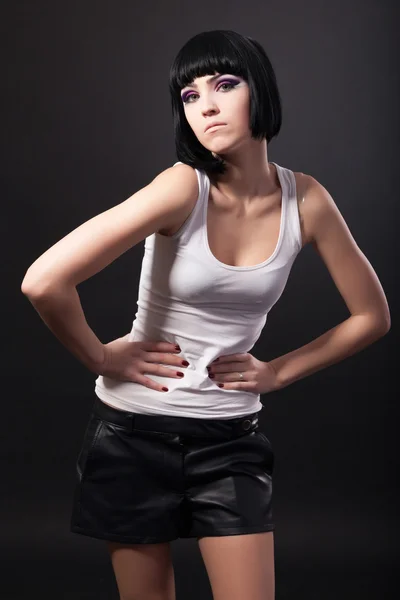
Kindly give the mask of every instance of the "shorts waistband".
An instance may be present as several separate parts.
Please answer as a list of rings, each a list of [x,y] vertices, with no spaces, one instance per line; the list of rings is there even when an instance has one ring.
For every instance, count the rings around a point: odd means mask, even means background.
[[[92,412],[101,419],[122,426],[131,430],[141,430],[154,431],[202,437],[214,437],[229,438],[236,437],[258,430],[258,412],[241,417],[237,417],[232,419],[203,419],[186,417],[163,415],[146,415],[118,409],[112,407],[96,397],[93,405]]]

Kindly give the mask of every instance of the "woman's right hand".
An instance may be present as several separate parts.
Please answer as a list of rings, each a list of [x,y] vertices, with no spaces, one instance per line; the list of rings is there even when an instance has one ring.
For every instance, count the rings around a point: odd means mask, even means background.
[[[181,378],[175,369],[165,367],[158,363],[175,366],[181,372],[182,367],[187,369],[187,365],[183,365],[183,359],[173,354],[179,353],[174,344],[166,342],[140,341],[127,341],[126,336],[104,344],[104,361],[97,370],[99,375],[122,381],[137,382],[151,389],[159,391],[166,391],[164,386],[145,376],[144,372],[164,377]]]

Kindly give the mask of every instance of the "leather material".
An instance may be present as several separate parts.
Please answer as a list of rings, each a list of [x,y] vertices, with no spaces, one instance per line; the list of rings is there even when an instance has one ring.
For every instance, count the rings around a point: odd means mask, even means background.
[[[264,434],[258,431],[258,413],[237,418],[221,420],[135,414],[110,407],[96,397],[76,463],[76,483],[71,520],[71,531],[92,537],[128,543],[159,543],[181,538],[273,531],[272,510],[272,479],[274,456],[270,442]]]

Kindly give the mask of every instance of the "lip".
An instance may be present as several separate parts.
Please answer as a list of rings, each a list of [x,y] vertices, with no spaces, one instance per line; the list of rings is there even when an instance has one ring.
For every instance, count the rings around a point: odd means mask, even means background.
[[[226,124],[226,123],[219,122],[216,122],[208,124],[204,131],[205,132],[206,132],[211,128],[217,126],[227,125]]]

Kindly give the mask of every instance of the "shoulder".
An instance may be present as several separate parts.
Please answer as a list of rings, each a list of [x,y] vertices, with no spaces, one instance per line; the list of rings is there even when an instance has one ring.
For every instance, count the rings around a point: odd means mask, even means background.
[[[188,205],[197,200],[198,194],[198,180],[196,170],[190,166],[182,163],[167,168],[158,174],[153,180],[157,185],[161,185],[166,191],[170,191],[178,196]]]
[[[192,211],[197,201],[199,194],[199,185],[196,170],[192,167],[183,163],[181,163],[167,168],[156,177],[154,181],[158,180],[164,191],[168,190],[175,198],[178,207],[176,212],[171,217],[170,221],[161,228],[157,230],[158,233],[168,236],[176,232],[185,221]]]
[[[324,229],[331,223],[338,220],[341,216],[338,208],[330,193],[317,179],[310,175],[299,172],[294,172],[296,183],[299,214],[303,239],[303,245],[311,242],[315,242],[323,233]]]
[[[196,170],[192,167],[188,165],[183,163],[179,163],[167,168],[161,172],[156,176],[156,179],[161,178],[166,180],[170,180],[173,182],[178,181],[192,189],[197,188],[198,184],[198,180]]]

